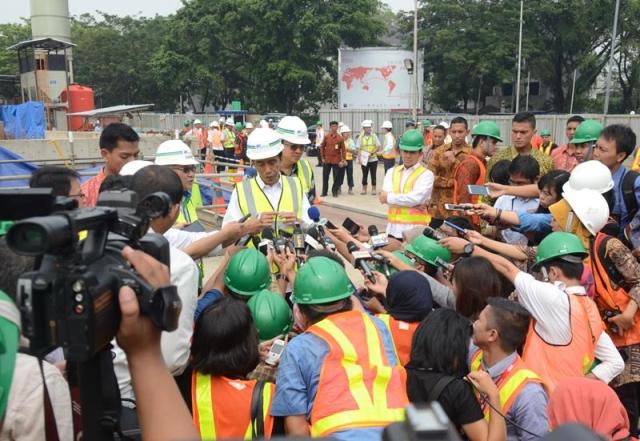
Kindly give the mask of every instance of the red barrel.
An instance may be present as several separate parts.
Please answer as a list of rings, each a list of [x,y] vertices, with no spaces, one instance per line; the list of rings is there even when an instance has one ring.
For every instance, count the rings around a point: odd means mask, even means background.
[[[68,113],[73,113],[87,111],[95,109],[94,96],[94,92],[92,88],[73,83],[59,95],[61,102],[67,102]],[[68,131],[76,131],[88,128],[83,126],[86,118],[77,116],[70,118]],[[68,99],[67,96],[67,89],[68,91]]]

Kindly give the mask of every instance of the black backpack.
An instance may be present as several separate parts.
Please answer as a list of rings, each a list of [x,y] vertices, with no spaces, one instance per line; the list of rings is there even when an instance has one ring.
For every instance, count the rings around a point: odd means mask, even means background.
[[[636,180],[640,175],[640,173],[632,170],[628,170],[621,183],[622,193],[624,204],[626,208],[629,218],[633,218],[638,210],[638,204],[635,193],[634,187]]]

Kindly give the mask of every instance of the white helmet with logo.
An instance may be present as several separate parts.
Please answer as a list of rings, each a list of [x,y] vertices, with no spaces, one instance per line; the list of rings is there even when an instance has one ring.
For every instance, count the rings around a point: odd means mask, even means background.
[[[383,122],[381,127],[387,129],[392,129],[393,127],[392,122],[387,120]]]
[[[269,128],[264,128],[260,127],[252,131],[247,140],[247,157],[252,160],[261,160],[274,157],[280,154],[283,150],[283,146],[280,138],[276,132]]]
[[[156,152],[155,159],[155,165],[195,165],[199,164],[199,161],[195,159],[191,150],[182,140],[169,140],[161,143]]]
[[[605,193],[614,187],[614,182],[609,168],[599,161],[595,160],[590,160],[577,165],[573,170],[568,181],[563,186],[563,191],[575,191],[585,189],[590,189],[598,191],[600,193]]]
[[[371,120],[365,120],[361,123],[361,127],[364,128],[371,128],[372,126],[373,125]]]
[[[339,133],[343,134],[344,133],[351,133],[351,129],[347,125],[343,125],[343,126],[339,128]]]
[[[572,210],[587,230],[594,236],[606,225],[609,217],[609,207],[605,199],[600,192],[592,189],[583,189],[575,191],[565,191],[562,196],[570,206]]]
[[[302,119],[296,116],[284,116],[279,122],[276,131],[282,140],[287,141],[293,144],[302,145],[310,144],[310,140],[308,136],[307,126]]]

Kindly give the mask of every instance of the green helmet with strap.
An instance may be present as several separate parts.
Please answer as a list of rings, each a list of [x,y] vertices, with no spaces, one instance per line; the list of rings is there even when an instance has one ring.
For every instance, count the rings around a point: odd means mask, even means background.
[[[551,136],[551,133],[549,129],[541,129],[540,132],[540,136]]]
[[[349,297],[354,293],[354,288],[350,281],[344,268],[336,262],[326,257],[313,257],[307,261],[307,263],[300,268],[295,279],[293,290],[293,296],[295,303],[302,304],[323,304],[332,303]]]
[[[248,301],[247,306],[251,312],[261,341],[269,340],[278,336],[287,334],[292,329],[292,312],[286,300],[279,294],[266,290],[262,290],[255,295]]]
[[[473,129],[471,135],[475,137],[476,136],[485,136],[493,138],[501,142],[503,141],[500,130],[497,124],[493,121],[480,121]]]
[[[239,131],[244,129],[244,124],[240,122],[236,122],[235,125],[236,130],[238,130]]]
[[[603,129],[603,125],[599,121],[593,120],[586,120],[581,123],[578,126],[571,141],[572,144],[581,144],[589,142],[595,142],[599,138],[601,133]]]
[[[271,271],[269,263],[266,257],[258,250],[252,248],[240,250],[232,256],[226,269],[224,275],[224,282],[227,288],[236,293],[243,296],[252,296],[258,292],[269,287],[271,280]]]
[[[432,125],[432,121],[429,119],[425,119],[422,121],[422,125],[424,129],[425,128],[428,127]]]
[[[16,357],[19,348],[20,332],[20,313],[12,299],[7,294],[0,290],[0,417],[4,418],[13,377],[15,369]]]
[[[581,262],[588,254],[580,238],[574,234],[566,232],[553,232],[545,237],[539,244],[536,255],[536,261],[532,268],[537,268],[544,263],[557,258],[561,258],[570,262]]]
[[[406,251],[411,253],[422,260],[433,266],[437,266],[437,259],[439,258],[448,263],[451,259],[451,254],[449,250],[441,245],[435,240],[422,235],[420,235],[404,248]]]
[[[414,260],[409,257],[403,252],[399,250],[397,250],[392,252],[392,254],[404,263],[414,268],[416,264]],[[390,265],[389,266],[389,271],[391,275],[399,271],[399,270],[394,267]]]
[[[400,141],[399,146],[401,150],[410,151],[419,151],[423,149],[424,145],[424,139],[422,134],[419,130],[413,129],[405,132],[402,137]]]

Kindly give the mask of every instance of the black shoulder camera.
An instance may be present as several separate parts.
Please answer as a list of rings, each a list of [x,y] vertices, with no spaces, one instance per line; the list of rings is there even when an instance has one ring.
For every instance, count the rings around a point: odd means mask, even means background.
[[[161,330],[170,331],[176,330],[182,305],[175,288],[154,290],[120,254],[126,245],[142,250],[169,267],[169,244],[161,234],[147,233],[151,219],[167,214],[171,204],[168,196],[162,192],[153,193],[139,201],[136,193],[129,190],[101,192],[96,208],[77,209],[77,203],[71,199],[52,195],[51,189],[0,190],[1,219],[20,220],[13,225],[6,236],[7,245],[17,254],[38,257],[37,270],[20,275],[16,303],[21,311],[23,333],[30,341],[30,352],[39,357],[60,346],[64,348],[67,360],[82,363],[107,346],[117,332],[120,318],[118,291],[123,286],[130,286],[136,293],[141,309]]]

